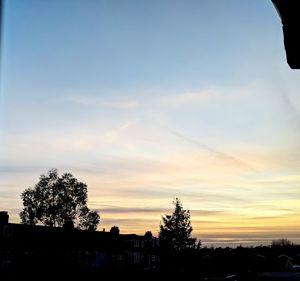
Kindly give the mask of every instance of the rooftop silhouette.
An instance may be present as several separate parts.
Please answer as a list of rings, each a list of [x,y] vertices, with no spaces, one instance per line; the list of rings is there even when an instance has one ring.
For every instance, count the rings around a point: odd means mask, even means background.
[[[105,276],[112,279],[117,278],[130,278],[130,280],[151,280],[161,278],[180,280],[187,278],[191,280],[281,280],[300,280],[300,247],[285,239],[277,239],[271,246],[226,248],[189,248],[166,252],[161,247],[158,239],[152,236],[149,230],[145,235],[127,234],[121,234],[118,227],[113,226],[109,232],[103,231],[93,231],[76,229],[67,224],[63,227],[51,227],[36,225],[29,225],[9,223],[8,213],[3,210],[0,214],[0,268],[1,280],[18,280],[22,279],[40,280],[40,278],[58,279],[83,278],[87,280],[93,280]],[[193,279],[196,275],[197,279]]]

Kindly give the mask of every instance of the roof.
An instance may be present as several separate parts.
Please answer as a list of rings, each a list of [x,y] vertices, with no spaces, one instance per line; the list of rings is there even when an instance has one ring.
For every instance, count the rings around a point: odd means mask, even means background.
[[[49,227],[36,225],[36,226],[20,224],[9,223],[5,224],[0,224],[0,240],[5,238],[5,242],[1,247],[21,249],[33,249],[42,247],[47,249],[56,248],[60,248],[82,250],[96,250],[113,251],[132,247],[125,242],[135,240],[145,240],[144,236],[133,234],[115,234],[108,232],[91,231],[74,229],[67,229],[56,227]]]

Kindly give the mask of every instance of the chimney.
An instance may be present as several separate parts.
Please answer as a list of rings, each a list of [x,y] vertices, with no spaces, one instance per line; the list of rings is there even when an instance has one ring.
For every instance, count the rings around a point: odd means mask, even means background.
[[[63,225],[63,229],[68,230],[73,230],[74,228],[74,224],[72,220],[65,220],[64,224]]]
[[[0,211],[0,225],[8,224],[9,220],[9,217],[8,212],[4,211]]]

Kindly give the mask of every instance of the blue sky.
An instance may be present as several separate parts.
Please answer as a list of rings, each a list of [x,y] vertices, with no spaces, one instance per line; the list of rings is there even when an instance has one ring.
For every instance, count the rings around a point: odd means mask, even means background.
[[[89,186],[90,206],[99,210],[102,218],[100,229],[118,224],[123,232],[145,233],[145,224],[156,234],[161,215],[170,210],[173,197],[181,197],[184,207],[191,209],[195,235],[209,242],[228,243],[242,241],[257,243],[284,236],[295,241],[299,238],[300,186],[299,128],[300,124],[299,72],[291,70],[286,63],[280,19],[270,1],[163,1],[70,1],[30,1],[13,0],[5,1],[1,72],[0,151],[0,206],[10,212],[12,221],[19,221],[18,214],[22,206],[20,192],[36,182],[40,174],[56,166],[60,172],[70,172]]]

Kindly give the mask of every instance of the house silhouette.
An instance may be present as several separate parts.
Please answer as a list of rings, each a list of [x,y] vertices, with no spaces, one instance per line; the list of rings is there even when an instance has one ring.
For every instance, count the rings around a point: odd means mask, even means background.
[[[121,234],[114,232],[78,230],[67,224],[64,228],[9,223],[9,217],[7,212],[0,212],[0,269],[2,273],[9,274],[13,274],[17,272],[50,272],[54,270],[61,272],[76,272],[80,273],[95,270],[109,272],[113,272],[125,270],[152,270],[157,267],[159,260],[158,256],[159,242],[158,238],[133,234]]]

